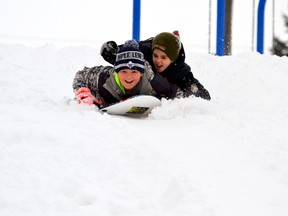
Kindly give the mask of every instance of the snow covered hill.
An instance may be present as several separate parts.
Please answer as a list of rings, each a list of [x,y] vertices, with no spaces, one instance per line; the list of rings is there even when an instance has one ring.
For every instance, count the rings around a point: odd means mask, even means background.
[[[76,71],[86,66],[92,66],[106,63],[100,58],[99,50],[91,47],[70,46],[59,49],[52,45],[47,45],[35,48],[19,45],[0,44],[0,121],[0,215],[11,216],[77,216],[169,216],[256,216],[286,216],[288,212],[288,137],[287,133],[288,121],[288,57],[279,57],[248,52],[234,56],[218,57],[210,55],[190,53],[187,49],[187,62],[191,65],[194,75],[211,92],[212,100],[208,101],[193,97],[184,99],[170,100],[163,100],[161,106],[154,109],[148,118],[140,119],[117,117],[99,113],[96,108],[77,105],[73,100],[72,81]]]

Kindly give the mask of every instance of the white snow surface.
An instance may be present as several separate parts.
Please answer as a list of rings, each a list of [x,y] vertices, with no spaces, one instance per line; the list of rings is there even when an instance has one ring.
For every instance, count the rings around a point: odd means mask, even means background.
[[[213,55],[193,53],[186,49],[186,60],[191,67],[195,77],[210,91],[212,100],[208,101],[192,97],[183,99],[165,100],[146,118],[142,119],[112,116],[98,112],[96,108],[76,104],[73,98],[72,81],[76,72],[85,66],[106,65],[99,54],[99,49],[86,46],[70,46],[58,48],[51,44],[38,47],[33,47],[17,44],[0,44],[0,120],[0,215],[9,216],[193,216],[288,216],[288,94],[288,58],[247,52],[232,56],[218,57]]]

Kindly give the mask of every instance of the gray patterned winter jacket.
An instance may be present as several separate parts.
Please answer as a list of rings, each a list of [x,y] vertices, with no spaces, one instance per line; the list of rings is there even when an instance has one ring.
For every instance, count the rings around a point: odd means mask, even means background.
[[[153,72],[148,62],[145,62],[145,69],[144,74],[135,88],[132,94],[125,94],[120,88],[116,82],[114,76],[115,71],[113,66],[97,66],[90,68],[86,67],[82,70],[78,71],[75,76],[73,82],[73,88],[74,92],[82,87],[86,87],[90,89],[92,94],[103,102],[101,106],[106,106],[128,98],[135,95],[152,95],[160,98],[164,97],[168,98],[181,97],[182,93],[180,89],[174,84],[169,83],[167,79],[157,73]]]

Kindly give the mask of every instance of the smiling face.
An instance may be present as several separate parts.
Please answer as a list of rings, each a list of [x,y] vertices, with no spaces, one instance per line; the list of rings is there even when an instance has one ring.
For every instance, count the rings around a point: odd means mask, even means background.
[[[143,74],[136,70],[126,69],[124,69],[120,71],[119,70],[118,75],[119,79],[121,83],[125,89],[126,90],[132,90],[139,82]]]
[[[156,71],[160,73],[164,71],[172,62],[170,58],[166,55],[166,53],[159,49],[154,49],[152,55],[153,62],[155,67]]]

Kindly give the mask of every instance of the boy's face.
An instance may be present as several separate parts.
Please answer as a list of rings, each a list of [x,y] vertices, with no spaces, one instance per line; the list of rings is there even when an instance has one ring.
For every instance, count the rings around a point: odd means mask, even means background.
[[[152,52],[152,57],[153,61],[156,71],[160,73],[164,71],[172,62],[170,58],[166,55],[166,53],[159,49],[154,49],[153,54]]]
[[[124,69],[120,71],[119,70],[118,75],[119,79],[121,83],[125,89],[126,90],[132,90],[139,82],[143,74],[140,72],[136,70],[126,69]]]

